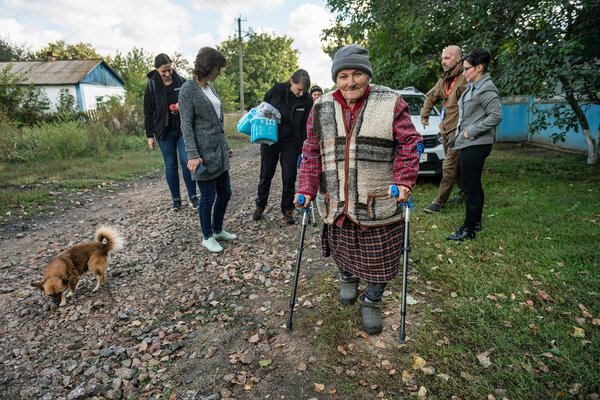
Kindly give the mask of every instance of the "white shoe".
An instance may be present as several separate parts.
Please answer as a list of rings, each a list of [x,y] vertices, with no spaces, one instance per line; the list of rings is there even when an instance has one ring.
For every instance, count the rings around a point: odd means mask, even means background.
[[[233,240],[237,239],[237,235],[234,234],[226,231],[224,230],[222,230],[222,231],[218,233],[214,233],[213,236],[215,239],[224,240]]]
[[[215,236],[211,236],[210,238],[202,240],[202,246],[206,248],[211,252],[216,253],[222,252],[223,250],[222,246],[219,244],[215,238]]]

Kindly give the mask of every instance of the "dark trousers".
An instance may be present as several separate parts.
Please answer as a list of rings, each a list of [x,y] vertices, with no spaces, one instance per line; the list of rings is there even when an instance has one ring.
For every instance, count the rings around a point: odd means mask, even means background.
[[[222,231],[224,218],[227,206],[232,194],[229,173],[230,172],[226,171],[214,179],[206,181],[198,181],[200,192],[199,220],[204,239],[210,238],[214,233],[218,233]]]
[[[481,222],[484,202],[484,192],[482,187],[481,178],[485,160],[489,155],[492,148],[492,144],[472,146],[461,149],[460,162],[461,175],[464,193],[466,197],[466,210],[465,219],[463,225],[467,230],[474,231],[477,223]]]
[[[282,186],[281,211],[283,212],[294,208],[293,199],[295,192],[295,186],[297,170],[297,161],[299,154],[296,143],[281,143],[279,142],[271,145],[261,144],[261,162],[260,179],[257,192],[256,205],[264,209],[267,204],[271,186],[271,182],[276,170],[278,160],[282,171]]]

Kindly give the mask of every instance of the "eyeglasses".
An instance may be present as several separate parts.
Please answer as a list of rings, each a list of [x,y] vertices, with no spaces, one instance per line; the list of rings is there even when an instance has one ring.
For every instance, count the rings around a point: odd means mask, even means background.
[[[470,67],[463,67],[463,73],[468,71],[470,69],[475,67],[477,66],[472,66]]]

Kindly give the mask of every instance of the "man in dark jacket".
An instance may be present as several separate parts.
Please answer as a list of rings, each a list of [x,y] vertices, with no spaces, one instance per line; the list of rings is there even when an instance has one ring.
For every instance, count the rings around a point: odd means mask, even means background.
[[[256,208],[252,216],[253,220],[260,220],[267,204],[271,185],[271,181],[274,175],[278,160],[281,166],[283,187],[282,191],[281,208],[283,215],[283,221],[288,224],[294,224],[293,212],[294,208],[293,199],[295,192],[295,187],[298,157],[301,153],[303,143],[306,138],[306,122],[313,104],[312,98],[307,94],[310,87],[310,78],[306,70],[300,69],[293,73],[289,81],[276,84],[266,93],[264,101],[277,108],[281,114],[281,122],[278,127],[278,142],[271,145],[261,144],[261,169],[256,201]]]
[[[172,67],[171,59],[165,54],[161,53],[155,59],[155,69],[147,74],[148,79],[144,96],[144,123],[149,149],[155,149],[157,140],[164,160],[166,180],[172,197],[172,210],[178,211],[182,205],[180,190],[178,158],[182,168],[182,173],[191,205],[197,209],[199,205],[199,201],[196,191],[196,186],[187,167],[187,159],[184,142],[180,129],[180,120],[178,104],[178,96],[180,88],[186,80],[178,75]]]

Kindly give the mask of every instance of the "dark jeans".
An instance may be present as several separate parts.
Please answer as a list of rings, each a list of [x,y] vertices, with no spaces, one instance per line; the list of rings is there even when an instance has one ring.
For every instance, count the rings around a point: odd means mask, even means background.
[[[200,189],[200,195],[199,218],[202,233],[205,239],[210,238],[215,233],[222,232],[224,217],[227,206],[232,194],[230,180],[229,172],[227,171],[214,179],[206,181],[198,181],[198,185]]]
[[[272,179],[275,173],[278,160],[282,171],[282,186],[281,211],[284,212],[287,210],[294,209],[293,199],[295,192],[295,188],[297,169],[297,162],[299,154],[296,143],[278,143],[271,145],[261,144],[261,164],[260,179],[257,192],[256,205],[264,209],[267,205]]]
[[[182,169],[182,174],[189,197],[196,196],[196,189],[195,184],[191,177],[191,173],[187,167],[187,158],[183,136],[181,135],[177,139],[177,132],[174,130],[167,132],[165,138],[157,141],[162,154],[165,166],[165,173],[168,186],[173,199],[181,199],[179,179],[178,168],[178,152],[179,154],[179,159]]]
[[[481,222],[484,202],[484,192],[482,187],[481,178],[485,160],[489,155],[492,148],[492,144],[482,145],[472,146],[461,149],[460,162],[461,175],[464,193],[466,197],[466,212],[463,227],[470,231],[474,231],[477,223]]]

